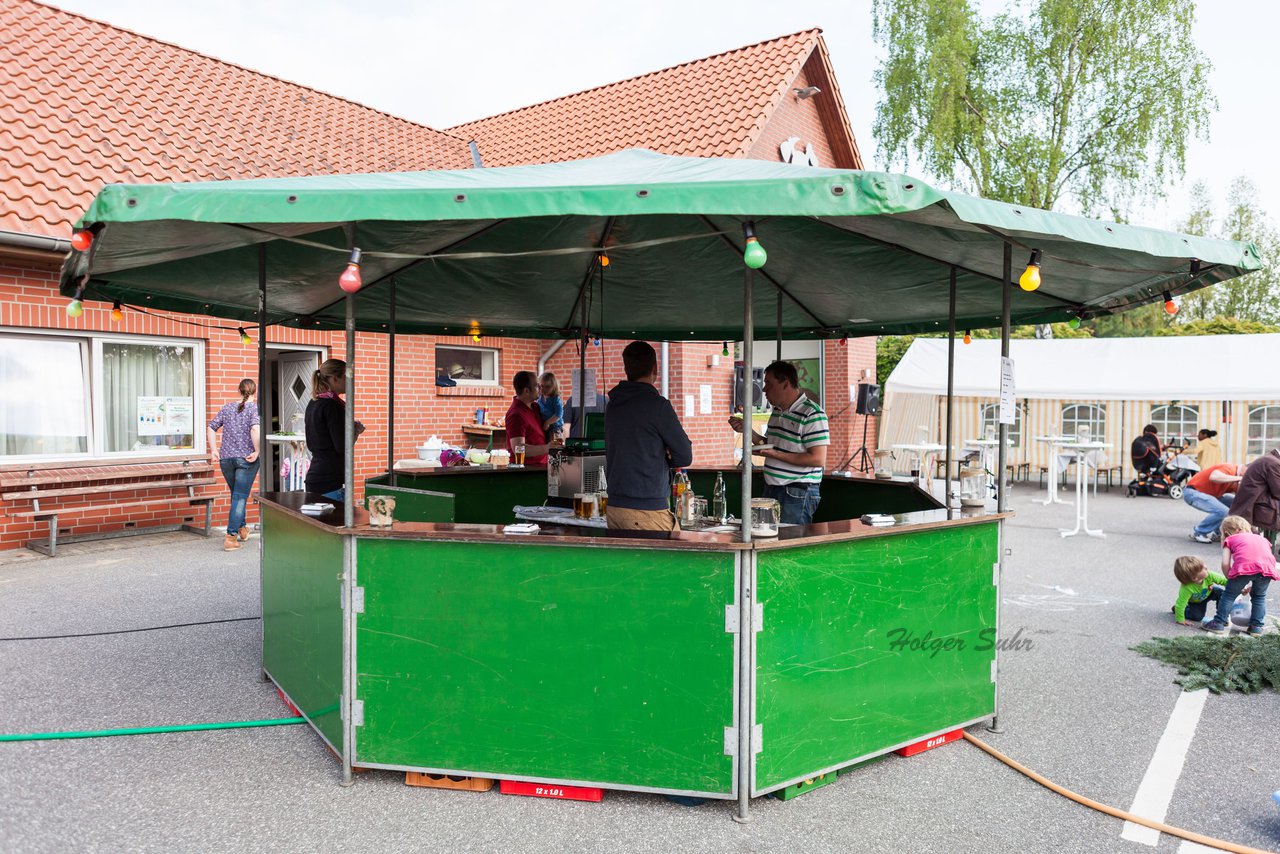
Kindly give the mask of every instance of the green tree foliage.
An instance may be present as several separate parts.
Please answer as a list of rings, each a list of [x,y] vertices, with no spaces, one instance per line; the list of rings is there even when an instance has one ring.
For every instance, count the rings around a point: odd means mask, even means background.
[[[882,92],[874,128],[882,160],[890,169],[916,155],[934,177],[991,199],[1053,209],[1068,195],[1083,212],[1124,210],[1133,198],[1162,195],[1167,183],[1183,174],[1187,140],[1206,136],[1208,116],[1217,106],[1208,84],[1209,63],[1193,43],[1194,0],[1040,0],[988,19],[981,18],[971,0],[874,0],[874,36],[888,51],[875,76]]]
[[[1259,205],[1257,189],[1247,177],[1238,177],[1232,183],[1227,193],[1226,206],[1219,224],[1214,215],[1215,205],[1207,186],[1202,182],[1195,183],[1191,195],[1191,211],[1182,229],[1192,234],[1253,242],[1258,247],[1264,267],[1255,272],[1183,297],[1178,326],[1170,334],[1178,334],[1178,327],[1215,318],[1228,318],[1273,326],[1280,323],[1280,274],[1274,266],[1280,259],[1280,236]]]
[[[1257,638],[1235,636],[1225,639],[1202,636],[1197,637],[1155,638],[1137,645],[1133,650],[1143,655],[1176,667],[1179,675],[1174,681],[1188,691],[1207,687],[1212,693],[1232,692],[1253,693],[1268,687],[1280,692],[1280,635],[1270,633]]]

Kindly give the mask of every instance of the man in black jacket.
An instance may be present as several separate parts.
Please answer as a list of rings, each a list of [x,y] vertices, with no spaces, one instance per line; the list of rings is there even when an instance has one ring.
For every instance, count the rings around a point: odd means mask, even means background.
[[[655,387],[657,372],[657,354],[648,342],[634,341],[625,348],[622,355],[627,380],[620,383],[609,392],[605,413],[606,467],[609,490],[606,518],[610,529],[674,531],[678,529],[676,519],[669,509],[671,469],[687,467],[692,461],[691,443],[669,401],[660,395]]]

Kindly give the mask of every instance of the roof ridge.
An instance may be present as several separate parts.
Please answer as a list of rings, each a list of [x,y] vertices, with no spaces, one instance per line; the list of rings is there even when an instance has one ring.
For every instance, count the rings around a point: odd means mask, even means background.
[[[44,0],[24,0],[32,5],[36,5],[59,14],[78,18],[84,21],[128,34],[133,37],[198,56],[211,61],[251,74],[266,78],[313,93],[340,101],[362,109],[436,133],[449,136],[464,144],[470,140],[452,133],[362,103],[346,97],[328,92],[273,74],[265,72],[227,60],[172,42],[138,32],[100,19],[52,5]]]
[[[513,115],[550,104],[631,82],[641,80],[736,53],[804,35],[810,35],[815,39],[821,36],[822,28],[813,27],[720,52],[707,56],[700,57],[652,71],[569,93],[542,101],[450,126],[445,132]]]

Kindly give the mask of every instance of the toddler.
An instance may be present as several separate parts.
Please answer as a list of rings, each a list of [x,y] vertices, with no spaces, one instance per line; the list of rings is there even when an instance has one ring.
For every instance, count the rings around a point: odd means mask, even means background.
[[[1192,556],[1182,556],[1174,560],[1174,575],[1181,585],[1173,609],[1175,620],[1179,625],[1202,621],[1205,616],[1209,602],[1219,600],[1228,581],[1226,577],[1210,570],[1200,558]]]
[[[1230,611],[1236,596],[1249,588],[1252,607],[1248,629],[1248,635],[1258,636],[1264,633],[1265,597],[1271,580],[1279,577],[1271,544],[1263,537],[1252,532],[1249,522],[1240,516],[1226,516],[1220,527],[1223,544],[1222,568],[1227,578],[1225,589],[1218,599],[1217,611],[1213,620],[1202,625],[1205,630],[1219,635],[1228,633]]]
[[[545,372],[540,379],[540,396],[536,401],[543,420],[544,431],[549,442],[562,434],[564,426],[563,415],[563,404],[560,397],[560,390],[557,378],[550,372]]]

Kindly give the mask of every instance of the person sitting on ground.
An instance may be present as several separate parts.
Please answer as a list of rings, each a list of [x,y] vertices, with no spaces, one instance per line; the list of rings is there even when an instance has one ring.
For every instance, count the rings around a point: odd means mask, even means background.
[[[1263,537],[1252,532],[1249,522],[1238,516],[1228,516],[1222,521],[1221,531],[1223,543],[1222,568],[1228,582],[1219,598],[1215,615],[1212,621],[1202,624],[1203,630],[1220,635],[1229,632],[1229,615],[1237,596],[1249,590],[1252,608],[1247,632],[1252,636],[1263,635],[1266,610],[1265,599],[1271,580],[1280,578],[1271,544]]]
[[[1172,609],[1176,622],[1180,625],[1200,622],[1204,619],[1209,601],[1218,601],[1224,590],[1228,580],[1224,575],[1210,570],[1200,558],[1193,556],[1181,556],[1175,559],[1173,572],[1180,585],[1178,596]]]
[[[1202,429],[1198,432],[1196,445],[1183,452],[1194,459],[1198,467],[1202,470],[1207,469],[1222,462],[1222,452],[1217,439],[1217,431]]]
[[[551,372],[544,372],[541,377],[539,383],[540,395],[537,400],[537,405],[543,419],[543,426],[545,434],[548,439],[560,438],[564,429],[563,415],[564,411],[559,384],[555,374]]]
[[[1146,424],[1143,429],[1143,433],[1131,443],[1131,460],[1136,471],[1140,474],[1148,472],[1159,467],[1162,461],[1162,446],[1158,437],[1157,428],[1152,424]]]
[[[1185,485],[1183,499],[1187,504],[1207,514],[1195,527],[1189,537],[1196,542],[1209,543],[1215,540],[1220,523],[1230,512],[1230,500],[1235,497],[1231,492],[1241,480],[1247,467],[1224,462],[1197,472]]]

